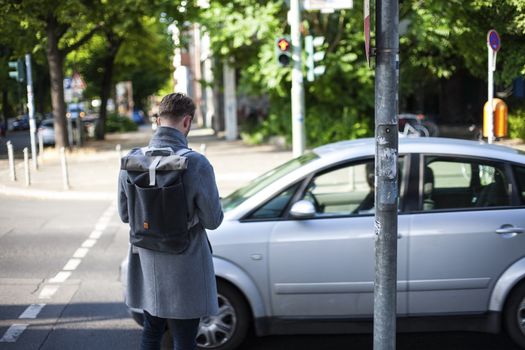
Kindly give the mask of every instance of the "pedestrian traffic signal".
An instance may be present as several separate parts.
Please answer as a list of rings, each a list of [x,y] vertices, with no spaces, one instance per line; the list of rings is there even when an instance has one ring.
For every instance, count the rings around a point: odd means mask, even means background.
[[[306,63],[307,71],[307,81],[314,81],[315,77],[321,75],[325,72],[326,66],[318,64],[323,60],[325,56],[325,51],[322,51],[322,47],[324,43],[324,37],[320,37],[306,36],[305,39]]]
[[[291,46],[290,39],[287,37],[280,37],[276,39],[276,47],[275,45],[276,59],[278,64],[284,67],[289,65],[291,60]]]
[[[9,76],[14,79],[21,83],[25,81],[25,68],[24,63],[22,59],[18,59],[17,61],[11,61],[8,63],[10,71],[9,72]]]

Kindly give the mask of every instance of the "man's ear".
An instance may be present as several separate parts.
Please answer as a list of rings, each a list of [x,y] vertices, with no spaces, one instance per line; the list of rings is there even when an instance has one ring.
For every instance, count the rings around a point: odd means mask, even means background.
[[[185,116],[183,122],[183,124],[184,128],[188,128],[191,125],[192,119],[190,116]]]

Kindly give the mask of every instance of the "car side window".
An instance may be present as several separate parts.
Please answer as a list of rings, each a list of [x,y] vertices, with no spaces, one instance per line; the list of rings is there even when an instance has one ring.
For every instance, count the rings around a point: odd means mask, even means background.
[[[429,210],[472,208],[480,208],[500,206],[510,205],[510,197],[508,191],[508,180],[503,165],[499,164],[466,159],[431,157],[425,157],[421,186],[422,192],[422,210]]]
[[[310,201],[316,210],[316,216],[322,217],[327,216],[356,215],[374,214],[374,201],[375,197],[374,186],[375,177],[374,172],[374,160],[371,159],[366,161],[335,169],[321,174],[315,177],[310,183],[305,191],[303,199]],[[401,173],[402,164],[401,157],[398,169]]]
[[[518,194],[520,198],[522,206],[523,205],[525,205],[525,167],[521,167],[517,166],[515,167],[514,168],[514,172],[518,188]]]
[[[281,217],[285,208],[294,194],[299,184],[295,184],[277,195],[267,202],[248,217],[248,219],[260,220],[269,219],[276,219]]]

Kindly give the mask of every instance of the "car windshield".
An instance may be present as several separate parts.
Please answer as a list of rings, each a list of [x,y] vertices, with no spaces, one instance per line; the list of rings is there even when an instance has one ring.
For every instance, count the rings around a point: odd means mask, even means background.
[[[222,199],[223,210],[226,212],[236,207],[245,201],[245,200],[254,195],[272,183],[302,166],[319,157],[314,152],[309,152],[301,156],[293,159],[267,172],[253,180],[245,186],[235,191],[226,197]]]

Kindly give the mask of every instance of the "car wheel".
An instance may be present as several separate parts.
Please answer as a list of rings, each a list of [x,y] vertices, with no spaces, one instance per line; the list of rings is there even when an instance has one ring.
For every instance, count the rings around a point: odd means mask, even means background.
[[[511,294],[507,302],[505,309],[504,318],[506,329],[509,335],[514,342],[523,348],[525,348],[525,283],[521,283]]]
[[[197,338],[198,349],[231,350],[236,349],[244,340],[247,334],[250,319],[248,307],[242,295],[233,286],[221,281],[217,281],[219,310],[218,314],[213,316],[202,318],[199,327]]]

